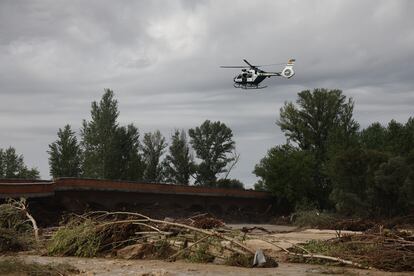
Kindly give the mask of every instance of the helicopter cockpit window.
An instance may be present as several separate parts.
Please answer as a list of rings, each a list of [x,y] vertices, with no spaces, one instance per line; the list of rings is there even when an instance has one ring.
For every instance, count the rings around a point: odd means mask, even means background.
[[[251,73],[247,74],[246,78],[247,77],[248,78],[252,78],[252,74]]]
[[[242,75],[240,73],[237,77],[237,79],[242,79]]]

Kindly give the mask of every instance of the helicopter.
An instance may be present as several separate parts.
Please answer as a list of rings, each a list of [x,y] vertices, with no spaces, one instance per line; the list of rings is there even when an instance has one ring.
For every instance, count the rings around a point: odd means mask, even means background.
[[[245,59],[242,60],[249,66],[219,66],[222,68],[242,68],[241,73],[235,76],[233,80],[234,80],[234,88],[251,89],[262,89],[268,87],[259,85],[264,79],[269,78],[273,76],[281,76],[290,79],[295,73],[293,69],[293,66],[295,62],[295,59],[289,59],[282,71],[278,72],[267,72],[258,68],[260,67],[272,65],[281,65],[279,64],[257,65],[253,65]]]

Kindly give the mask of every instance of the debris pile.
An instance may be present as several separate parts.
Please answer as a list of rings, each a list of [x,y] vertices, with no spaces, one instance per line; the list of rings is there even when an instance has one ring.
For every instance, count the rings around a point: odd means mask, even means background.
[[[165,220],[183,224],[203,229],[208,229],[219,228],[225,226],[225,222],[213,216],[208,213],[203,213],[184,219],[168,219],[168,218]]]
[[[365,219],[342,219],[335,222],[334,225],[333,229],[341,230],[356,231],[365,231],[371,229],[377,225],[374,221]]]
[[[367,231],[361,234],[345,235],[326,241],[311,241],[302,245],[294,245],[289,251],[290,260],[297,262],[309,262],[316,263],[329,261],[337,262],[363,268],[371,269],[374,268],[383,270],[396,272],[401,271],[414,271],[414,235],[410,232],[391,230],[376,227],[372,230]]]
[[[196,216],[183,220],[178,221],[169,219],[163,220],[154,219],[138,213],[124,212],[93,212],[81,216],[77,216],[63,227],[57,230],[50,240],[48,247],[48,255],[61,256],[76,256],[89,257],[110,255],[128,259],[160,259],[171,261],[182,259],[194,262],[210,262],[249,267],[258,266],[277,266],[276,261],[269,257],[265,257],[262,252],[256,252],[246,246],[243,241],[243,235],[239,232],[233,232],[216,228],[225,225],[222,221],[206,214]]]

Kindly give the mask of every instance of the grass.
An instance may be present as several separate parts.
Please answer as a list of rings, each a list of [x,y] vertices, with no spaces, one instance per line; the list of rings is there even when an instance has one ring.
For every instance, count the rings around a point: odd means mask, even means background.
[[[47,276],[70,275],[79,274],[79,270],[71,265],[67,264],[41,264],[33,262],[31,263],[26,263],[22,261],[15,258],[8,258],[6,259],[0,260],[0,275],[7,275],[38,276]]]

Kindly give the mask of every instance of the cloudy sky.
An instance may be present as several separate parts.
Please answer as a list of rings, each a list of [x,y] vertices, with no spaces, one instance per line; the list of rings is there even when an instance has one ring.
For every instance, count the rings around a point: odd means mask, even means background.
[[[104,88],[112,88],[119,102],[121,124],[134,123],[142,133],[159,129],[168,137],[174,128],[189,128],[199,125],[206,119],[222,121],[232,128],[241,160],[231,176],[241,179],[249,188],[257,180],[251,171],[270,147],[284,142],[285,138],[275,123],[284,101],[295,101],[298,91],[320,87],[342,89],[346,95],[355,99],[355,117],[363,128],[375,121],[386,123],[393,118],[404,123],[414,112],[414,1],[307,0],[299,1],[152,1],[30,1],[2,0],[0,4],[0,148],[12,146],[24,155],[27,165],[39,168],[42,178],[49,178],[47,145],[56,140],[56,131],[68,123],[78,132],[82,119],[90,120],[90,102],[100,99]],[[241,64],[243,57],[256,64],[278,63],[296,57],[296,76],[290,80],[275,78],[265,80],[268,89],[247,91],[232,88],[232,79],[237,70],[218,68],[224,64]]]

